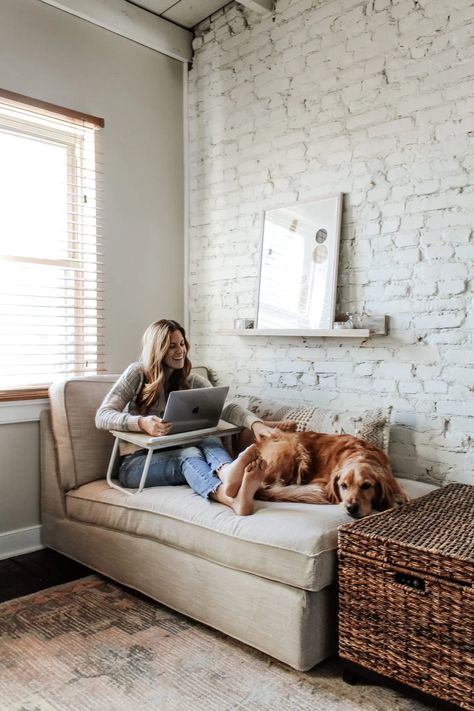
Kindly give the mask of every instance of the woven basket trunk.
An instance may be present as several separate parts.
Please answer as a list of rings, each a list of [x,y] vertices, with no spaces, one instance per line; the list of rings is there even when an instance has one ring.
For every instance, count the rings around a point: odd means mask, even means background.
[[[405,506],[341,527],[339,538],[340,583],[339,649],[340,657],[443,700],[474,711],[474,486],[451,485],[410,503]]]

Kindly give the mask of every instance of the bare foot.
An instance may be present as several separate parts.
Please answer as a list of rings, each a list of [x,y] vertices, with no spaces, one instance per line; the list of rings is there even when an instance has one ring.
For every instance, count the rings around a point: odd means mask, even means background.
[[[225,495],[232,498],[235,497],[242,483],[245,469],[249,464],[257,459],[258,455],[258,451],[256,445],[252,444],[242,451],[233,462],[224,465],[219,469],[217,473],[223,484],[222,488]]]
[[[265,470],[267,465],[264,459],[258,458],[248,464],[245,468],[241,486],[231,507],[237,515],[245,516],[253,514],[254,506],[254,497],[256,492],[261,486],[264,480]]]

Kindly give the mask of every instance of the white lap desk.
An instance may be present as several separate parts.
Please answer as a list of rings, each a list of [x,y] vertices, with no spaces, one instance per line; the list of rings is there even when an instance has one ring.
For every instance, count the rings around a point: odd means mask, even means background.
[[[200,441],[205,437],[212,436],[222,437],[238,433],[242,428],[233,425],[221,419],[216,427],[155,437],[135,432],[124,432],[113,430],[109,431],[115,438],[107,473],[106,479],[109,486],[130,495],[140,493],[144,487],[154,451],[177,445],[185,446]],[[115,461],[119,448],[120,440],[138,445],[142,449],[148,450],[138,489],[134,490],[127,489],[114,483],[112,476]]]

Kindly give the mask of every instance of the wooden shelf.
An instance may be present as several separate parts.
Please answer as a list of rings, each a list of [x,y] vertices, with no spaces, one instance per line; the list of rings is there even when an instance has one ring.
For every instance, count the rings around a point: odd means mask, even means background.
[[[367,328],[361,329],[269,329],[232,329],[220,331],[224,335],[229,335],[247,337],[259,337],[263,336],[276,337],[293,337],[316,338],[328,337],[339,338],[369,338],[372,332]]]

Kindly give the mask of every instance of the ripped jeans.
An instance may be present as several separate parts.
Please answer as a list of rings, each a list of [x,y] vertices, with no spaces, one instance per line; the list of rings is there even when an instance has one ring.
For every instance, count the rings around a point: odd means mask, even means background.
[[[218,438],[208,437],[196,446],[190,446],[171,450],[155,451],[152,458],[145,485],[146,487],[182,485],[187,484],[197,493],[207,499],[218,487],[222,483],[216,473],[217,468],[233,460]],[[147,453],[140,451],[124,457],[120,465],[119,478],[121,485],[126,488],[136,488],[139,484],[144,466]]]

